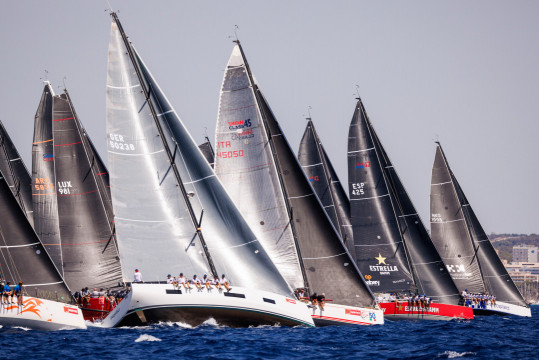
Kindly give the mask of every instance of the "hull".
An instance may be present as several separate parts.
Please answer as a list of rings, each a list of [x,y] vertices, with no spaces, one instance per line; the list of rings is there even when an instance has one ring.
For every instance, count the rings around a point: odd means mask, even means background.
[[[473,319],[474,315],[472,309],[467,307],[462,306],[436,303],[432,303],[428,308],[426,307],[414,306],[410,307],[407,302],[380,302],[379,305],[383,310],[385,318],[391,320],[441,320],[464,319]]]
[[[109,301],[102,296],[98,298],[90,298],[90,302],[83,301],[83,304],[79,307],[81,308],[84,319],[93,322],[97,321],[101,321],[108,316],[108,315],[116,306],[116,304]]]
[[[529,307],[525,307],[497,301],[496,305],[487,305],[484,309],[471,307],[473,310],[473,314],[481,316],[490,315],[514,315],[526,317],[531,317],[531,310]]]
[[[86,324],[83,318],[81,310],[75,306],[63,303],[32,297],[23,296],[23,306],[20,307],[16,304],[7,305],[3,304],[0,310],[0,325],[11,327],[16,326],[25,327],[36,330],[52,330],[75,329],[86,329]]]
[[[130,292],[102,322],[103,327],[138,326],[164,322],[181,322],[195,327],[210,319],[214,319],[218,324],[233,327],[242,327],[279,324],[285,326],[315,326],[307,308],[304,304],[296,300],[279,295],[273,293],[233,286],[230,292],[214,288],[210,290],[204,289],[200,291],[195,288],[190,290],[178,289],[168,284],[133,284]]]
[[[380,325],[384,324],[384,316],[383,311],[379,309],[363,308],[326,303],[322,311],[318,306],[313,308],[313,305],[308,305],[311,312],[311,316],[316,326],[348,325]]]

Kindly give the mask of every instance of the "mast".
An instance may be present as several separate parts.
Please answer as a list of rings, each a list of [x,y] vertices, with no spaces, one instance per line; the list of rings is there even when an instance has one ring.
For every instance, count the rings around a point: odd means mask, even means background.
[[[203,215],[203,209],[202,211],[200,219],[197,219],[191,204],[186,190],[174,160],[174,157],[170,150],[162,128],[157,116],[157,114],[150,96],[152,89],[146,86],[146,82],[143,75],[140,70],[137,60],[132,50],[131,45],[115,12],[111,12],[111,15],[118,27],[118,28],[136,72],[140,84],[146,97],[146,101],[149,107],[151,112],[160,137],[163,144],[172,169],[188,210],[191,220],[196,232],[196,234],[202,244],[203,250],[211,270],[213,276],[217,276],[218,274],[201,231],[201,223]]]
[[[258,111],[262,120],[265,133],[269,143],[273,160],[275,164],[279,164],[279,159],[277,158],[272,136],[267,123],[266,115],[261,110],[259,106],[261,99],[261,95],[257,86],[254,81],[251,70],[239,40],[232,41],[237,44],[241,53],[250,83],[256,98]],[[309,283],[305,271],[305,269],[298,243],[296,228],[295,228],[292,209],[289,202],[288,194],[284,186],[282,175],[277,165],[277,173],[281,190],[284,196],[284,201],[288,215],[290,225],[294,240],[295,249],[299,259],[299,263],[305,289],[309,294],[310,292]]]

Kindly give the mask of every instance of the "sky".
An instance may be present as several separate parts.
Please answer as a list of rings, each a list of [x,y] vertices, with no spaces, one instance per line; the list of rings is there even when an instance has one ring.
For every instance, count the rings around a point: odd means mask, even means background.
[[[309,107],[314,124],[342,182],[347,183],[347,143],[348,129],[355,106],[357,88],[376,131],[424,222],[428,228],[430,179],[436,140],[440,141],[456,176],[487,233],[539,233],[539,140],[539,116],[536,109],[539,99],[539,1],[304,1],[170,1],[110,0],[131,40],[194,138],[202,143],[206,132],[213,141],[220,88],[226,64],[232,50],[235,25],[251,68],[296,154],[306,125],[305,118]],[[0,99],[0,117],[30,170],[34,118],[46,77],[60,93],[66,83],[78,115],[106,162],[105,103],[105,86],[110,23],[106,1],[3,1],[0,13],[0,77],[3,81]]]

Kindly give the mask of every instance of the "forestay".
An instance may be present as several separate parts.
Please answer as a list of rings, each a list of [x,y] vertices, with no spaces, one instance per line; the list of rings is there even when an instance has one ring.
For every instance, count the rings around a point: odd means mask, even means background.
[[[282,275],[293,288],[302,288],[304,284],[284,197],[281,187],[265,129],[262,123],[260,112],[239,46],[235,46],[227,65],[220,94],[219,109],[216,132],[216,148],[215,171],[231,197],[263,245]]]

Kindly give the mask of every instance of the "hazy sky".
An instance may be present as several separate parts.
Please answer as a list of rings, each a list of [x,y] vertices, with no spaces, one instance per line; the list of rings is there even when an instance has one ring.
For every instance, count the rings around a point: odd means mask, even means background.
[[[346,156],[348,128],[355,106],[355,89],[357,84],[371,121],[424,221],[428,227],[430,179],[435,147],[433,141],[438,138],[462,187],[487,232],[539,233],[539,140],[539,117],[536,110],[539,100],[539,1],[533,1],[225,1],[111,1],[128,35],[195,139],[202,141],[205,127],[212,141],[216,122],[219,90],[225,66],[233,46],[230,38],[235,24],[254,74],[296,153],[305,127],[304,115],[309,105],[314,123],[342,181],[347,184]],[[2,82],[0,117],[30,169],[34,117],[40,98],[46,69],[54,88],[59,90],[64,77],[79,116],[105,160],[105,85],[110,23],[105,1],[3,1],[0,13],[0,75]]]

